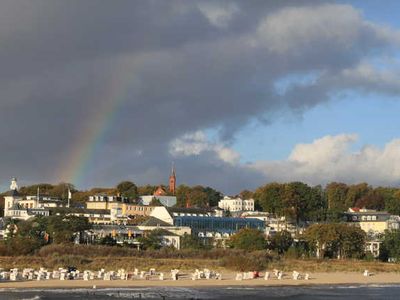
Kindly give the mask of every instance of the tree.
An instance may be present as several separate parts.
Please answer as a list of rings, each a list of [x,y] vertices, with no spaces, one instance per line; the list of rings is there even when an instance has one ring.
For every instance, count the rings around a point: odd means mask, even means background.
[[[72,241],[75,233],[84,231],[91,228],[91,226],[86,218],[82,217],[70,216],[54,215],[48,217],[47,220],[46,232],[48,232],[52,238],[54,243],[67,243]]]
[[[148,195],[152,195],[156,189],[157,187],[153,185],[144,185],[146,186],[142,186],[138,187],[138,194],[139,196]]]
[[[289,232],[284,230],[284,231],[277,232],[276,234],[269,239],[269,248],[275,250],[280,254],[282,254],[288,250],[293,243],[293,239],[290,233]]]
[[[162,248],[162,234],[163,230],[161,229],[155,229],[149,233],[144,236],[139,238],[138,240],[141,244],[143,249],[146,250],[148,249],[155,250]]]
[[[375,192],[382,196],[385,204],[385,210],[392,214],[396,215],[400,215],[400,190],[395,188],[391,188],[379,187],[374,190],[374,192]]]
[[[184,185],[179,185],[176,192],[177,202],[177,207],[184,207],[188,204],[191,206],[205,208],[203,207],[208,207],[213,204],[220,200],[221,193],[209,187],[205,188],[199,185],[197,186],[191,187]]]
[[[249,251],[260,250],[266,249],[266,242],[265,237],[263,232],[259,230],[250,228],[245,228],[240,230],[229,239],[228,244],[230,247],[238,249],[249,250]]]
[[[301,182],[292,182],[285,185],[283,197],[283,203],[285,208],[284,210],[285,216],[294,219],[297,225],[301,221],[305,221],[306,211],[308,205],[310,201],[311,195],[311,188],[307,185]]]
[[[347,184],[342,183],[332,182],[327,185],[325,189],[327,204],[328,212],[327,219],[331,221],[338,221],[341,217],[344,211],[348,209],[346,206],[346,200],[348,188]]]
[[[177,202],[176,206],[181,207],[185,207],[187,202],[190,199],[188,199],[191,188],[188,186],[183,184],[178,186],[176,192]]]
[[[356,207],[364,208],[362,207],[364,207],[368,209],[383,210],[385,207],[385,202],[384,197],[380,194],[374,191],[372,191],[358,199],[356,203]]]
[[[326,256],[330,257],[345,258],[359,258],[364,255],[364,251],[366,234],[360,228],[346,224],[333,223],[331,224],[315,224],[308,227],[304,234],[304,238],[315,251],[317,258],[322,258]]]
[[[252,199],[254,194],[254,192],[244,189],[246,190],[242,190],[239,194],[239,197],[243,199]]]
[[[182,237],[180,243],[181,248],[184,249],[204,249],[205,247],[204,242],[203,244],[201,240],[198,236],[192,235],[185,233]]]
[[[261,206],[263,211],[275,214],[279,216],[283,216],[283,205],[282,200],[284,192],[284,185],[279,183],[271,183],[258,188],[253,195],[256,203]]]
[[[209,206],[208,198],[208,194],[205,192],[203,187],[201,186],[196,186],[192,188],[188,195],[188,199],[190,203],[190,206],[204,208]]]
[[[372,188],[366,183],[362,183],[358,184],[352,185],[349,186],[346,194],[345,207],[346,210],[351,207],[361,207],[357,204],[360,199],[361,199],[367,195],[372,191]]]
[[[123,181],[119,183],[116,188],[120,195],[124,197],[128,197],[129,199],[136,200],[138,197],[138,191],[137,187],[133,182],[129,181]]]
[[[380,250],[380,259],[386,261],[390,258],[399,261],[400,259],[400,230],[387,230],[384,235]]]
[[[100,244],[109,246],[113,246],[116,245],[116,240],[112,237],[108,235],[106,236],[100,240]]]
[[[304,214],[307,221],[319,222],[324,221],[326,220],[326,216],[327,204],[325,194],[321,186],[317,185],[319,186],[312,187],[310,191],[308,192],[310,193],[309,198],[307,202],[307,206],[306,210]]]
[[[210,187],[205,187],[204,189],[203,187],[203,191],[207,196],[208,207],[209,206],[211,207],[218,206],[218,202],[222,199],[222,193]]]

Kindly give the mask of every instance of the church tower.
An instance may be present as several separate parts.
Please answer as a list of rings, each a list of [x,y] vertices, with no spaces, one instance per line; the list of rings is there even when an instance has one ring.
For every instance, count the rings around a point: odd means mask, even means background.
[[[7,217],[12,216],[12,215],[9,211],[13,209],[14,204],[18,201],[18,187],[17,180],[16,178],[12,178],[10,187],[10,191],[4,196],[5,201],[4,210],[4,216]]]
[[[173,164],[171,174],[169,178],[169,192],[174,195],[175,195],[176,189],[176,177],[174,165]]]

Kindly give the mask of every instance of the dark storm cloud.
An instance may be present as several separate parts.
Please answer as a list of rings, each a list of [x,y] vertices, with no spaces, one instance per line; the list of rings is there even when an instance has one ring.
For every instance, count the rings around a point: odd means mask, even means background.
[[[392,93],[397,91],[396,73],[381,76],[373,69],[367,73],[360,65],[378,49],[383,53],[398,46],[398,32],[366,22],[356,10],[348,6],[302,1],[46,1],[29,1],[12,0],[0,2],[0,108],[1,128],[0,185],[5,186],[10,176],[17,176],[26,182],[67,180],[59,177],[56,171],[72,150],[75,140],[90,123],[100,107],[110,101],[120,101],[118,114],[108,130],[103,143],[94,151],[84,185],[111,185],[122,179],[130,179],[140,183],[158,183],[165,180],[172,160],[176,161],[181,182],[211,185],[229,192],[261,183],[266,177],[241,165],[226,163],[211,151],[188,156],[170,154],[170,142],[186,133],[213,128],[220,129],[220,142],[227,145],[235,138],[235,133],[251,119],[271,121],[270,114],[280,110],[302,110],[329,99],[328,94],[344,88],[359,87]],[[282,95],[276,92],[275,83],[286,75],[315,71],[319,77],[310,85],[292,85]],[[121,85],[121,99],[110,99],[105,97],[114,76],[126,82]]]

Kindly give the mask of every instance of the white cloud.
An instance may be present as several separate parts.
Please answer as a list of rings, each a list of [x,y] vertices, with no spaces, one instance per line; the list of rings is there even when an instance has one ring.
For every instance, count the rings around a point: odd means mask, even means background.
[[[280,161],[259,161],[254,163],[249,167],[262,172],[269,181],[303,181],[312,184],[323,184],[333,181],[340,181],[351,183],[365,181],[371,184],[378,185],[392,185],[400,183],[400,139],[395,139],[388,143],[381,149],[371,145],[367,145],[363,147],[357,152],[352,152],[349,147],[357,141],[357,136],[353,134],[343,134],[334,136],[326,136],[316,140],[308,144],[300,144],[296,145],[287,159]]]
[[[216,155],[216,157],[225,162],[231,164],[237,164],[240,159],[240,155],[234,150],[228,147],[221,143],[210,142],[206,136],[203,131],[196,131],[196,132],[188,134],[174,140],[170,144],[170,153],[174,156],[196,156],[200,155],[205,152],[210,152]]]
[[[394,139],[381,148],[371,145],[366,145],[357,151],[352,151],[352,146],[358,141],[358,136],[354,134],[327,135],[310,143],[296,144],[287,159],[276,161],[256,161],[250,164],[240,164],[240,154],[233,149],[217,142],[210,142],[204,132],[198,131],[183,136],[170,143],[170,154],[176,157],[183,156],[198,156],[207,152],[213,154],[218,160],[246,171],[254,171],[264,178],[264,182],[276,181],[280,182],[301,181],[312,185],[323,184],[334,181],[339,181],[349,183],[367,182],[374,185],[397,185],[400,181],[400,139]]]
[[[211,24],[217,27],[223,28],[228,26],[233,17],[240,11],[238,7],[235,3],[209,2],[199,2],[197,5],[202,14],[204,15]]]
[[[270,51],[278,53],[293,52],[318,46],[324,48],[332,47],[346,49],[352,48],[354,46],[360,46],[366,37],[370,38],[370,43],[393,43],[398,44],[400,40],[400,34],[388,28],[363,20],[362,16],[359,11],[349,5],[327,4],[323,5],[285,8],[280,11],[265,18],[258,28],[258,37]]]

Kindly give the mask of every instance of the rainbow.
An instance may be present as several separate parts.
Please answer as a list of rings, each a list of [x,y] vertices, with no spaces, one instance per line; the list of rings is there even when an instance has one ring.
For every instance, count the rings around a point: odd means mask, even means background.
[[[60,166],[56,176],[61,181],[71,183],[79,187],[87,180],[87,173],[90,168],[90,165],[97,150],[101,148],[110,132],[117,116],[128,95],[133,79],[132,75],[129,76],[129,72],[124,72],[126,65],[122,69],[117,68],[117,72],[113,74],[105,87],[101,90],[106,92],[100,95],[94,95],[99,101],[98,105],[91,116],[89,116],[85,127],[80,131],[80,135],[76,137],[76,140],[71,143],[72,148],[67,157]]]

